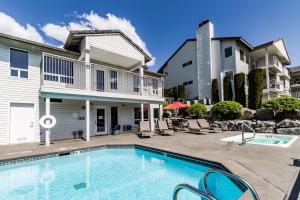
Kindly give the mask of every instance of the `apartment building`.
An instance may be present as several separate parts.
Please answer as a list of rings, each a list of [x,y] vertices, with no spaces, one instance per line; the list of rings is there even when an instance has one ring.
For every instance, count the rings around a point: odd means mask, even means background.
[[[291,96],[296,98],[300,98],[300,66],[295,67],[289,68],[291,78],[290,81],[291,92]]]
[[[247,75],[253,68],[262,68],[264,72],[265,81],[263,93],[263,98],[268,99],[285,95],[290,95],[289,72],[285,66],[290,64],[289,56],[283,39],[282,38],[265,43],[254,47],[242,37],[216,37],[214,33],[214,25],[208,20],[200,23],[197,29],[195,38],[187,39],[170,57],[161,67],[158,72],[166,75],[164,82],[165,88],[170,88],[179,85],[185,85],[187,99],[211,99],[211,85],[213,79],[219,79],[219,96],[223,100],[223,78],[230,75],[232,79],[232,86],[234,87],[233,78],[234,74],[243,72]],[[247,84],[245,88],[247,95],[248,89]]]
[[[45,141],[45,130],[40,127],[39,119],[46,114],[56,117],[56,124],[51,131],[51,140],[56,140],[73,138],[74,131],[82,131],[85,139],[89,141],[91,136],[111,134],[114,127],[120,127],[120,132],[133,131],[140,120],[148,120],[153,130],[154,119],[162,116],[163,90],[163,80],[161,74],[148,71],[146,65],[152,58],[122,32],[117,30],[71,31],[62,49],[3,34],[0,35],[0,144],[10,144]]]

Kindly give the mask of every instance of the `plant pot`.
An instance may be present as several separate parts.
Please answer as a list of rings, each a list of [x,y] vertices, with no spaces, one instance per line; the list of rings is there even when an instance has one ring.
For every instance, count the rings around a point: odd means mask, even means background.
[[[79,137],[79,135],[77,131],[74,131],[72,132],[74,139],[78,139]]]
[[[83,132],[84,131],[80,130],[78,132],[78,138],[83,138]]]

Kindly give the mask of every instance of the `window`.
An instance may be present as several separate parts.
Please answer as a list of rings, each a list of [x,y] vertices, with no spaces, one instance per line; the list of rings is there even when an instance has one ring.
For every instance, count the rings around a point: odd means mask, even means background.
[[[244,54],[246,55],[246,63],[249,64],[249,59],[250,61],[249,54],[248,53]]]
[[[226,48],[225,49],[225,58],[232,56],[232,47],[228,47]]]
[[[186,86],[187,84],[187,82],[183,82],[183,85]]]
[[[104,71],[102,70],[96,70],[96,90],[99,91],[104,91]]]
[[[135,124],[138,124],[141,119],[141,114],[140,109],[139,107],[135,107],[134,110],[134,118]],[[144,120],[148,120],[148,110],[146,109],[144,109]]]
[[[185,86],[193,84],[193,80],[188,81],[184,82],[183,83],[184,87]]]
[[[188,85],[194,84],[193,83],[192,79],[191,81],[188,81]]]
[[[45,55],[44,58],[44,80],[58,82],[62,83],[73,84],[74,82],[74,65],[73,61],[60,58],[56,57],[49,56]]]
[[[243,61],[246,59],[243,57],[245,57],[245,53],[244,50],[240,49],[240,60]]]
[[[231,76],[229,77],[233,78],[233,71],[226,71],[225,74],[225,76]]]
[[[134,81],[133,85],[134,87],[133,88],[134,92],[138,93],[139,92],[140,84],[140,79],[138,75],[134,75],[134,80],[132,81]]]
[[[117,71],[111,70],[110,71],[110,88],[113,90],[117,90]]]
[[[152,88],[153,94],[156,94],[157,96],[158,92],[158,80],[156,79],[152,79]]]
[[[154,115],[154,119],[158,119],[159,117],[159,108],[155,108],[153,109]]]
[[[182,67],[186,67],[187,66],[192,65],[192,60],[187,62],[186,62],[182,64]]]
[[[10,66],[11,70],[10,75],[12,76],[24,78],[28,78],[28,52],[15,49],[10,48]]]

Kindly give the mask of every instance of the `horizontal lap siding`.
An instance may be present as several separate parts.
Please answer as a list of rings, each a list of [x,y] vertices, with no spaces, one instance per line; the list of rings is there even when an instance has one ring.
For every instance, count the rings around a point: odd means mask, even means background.
[[[25,79],[13,77],[10,76],[9,51],[9,46],[3,43],[0,43],[0,144],[9,144],[9,120],[10,106],[10,102],[19,103],[33,103],[35,107],[36,117],[35,124],[34,122],[36,136],[34,141],[39,142],[39,131],[40,131],[38,122],[39,118],[39,97],[40,79],[41,53],[29,52],[29,78]],[[19,46],[16,48],[26,50],[26,46]]]

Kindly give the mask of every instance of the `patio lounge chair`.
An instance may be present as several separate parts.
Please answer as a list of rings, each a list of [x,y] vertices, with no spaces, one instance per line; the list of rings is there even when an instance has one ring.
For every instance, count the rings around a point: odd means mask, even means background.
[[[201,129],[199,125],[196,120],[188,120],[190,133],[196,133],[201,134]]]
[[[176,134],[174,132],[174,130],[169,129],[169,128],[166,121],[160,120],[158,120],[158,125],[160,133],[160,134],[165,135],[172,135]]]
[[[200,126],[201,130],[201,132],[214,133],[218,133],[222,132],[222,129],[220,128],[214,128],[210,127],[210,126],[209,122],[205,119],[198,119],[197,121]]]
[[[152,137],[153,135],[153,134],[150,129],[149,121],[140,121],[139,126],[139,130],[138,134],[141,138],[148,137]]]

